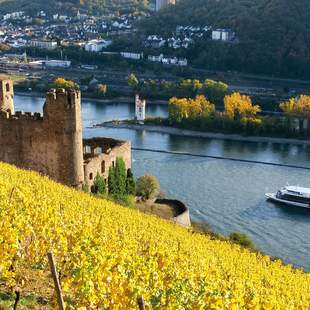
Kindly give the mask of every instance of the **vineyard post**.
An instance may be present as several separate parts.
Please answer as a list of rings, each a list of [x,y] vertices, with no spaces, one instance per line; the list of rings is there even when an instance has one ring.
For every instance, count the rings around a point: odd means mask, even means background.
[[[143,296],[138,296],[137,301],[139,309],[140,310],[145,310],[145,305],[144,301]]]
[[[62,294],[61,287],[60,285],[58,276],[54,259],[52,252],[48,252],[48,258],[51,271],[54,282],[56,292],[57,296],[58,303],[60,310],[65,310],[63,297]]]

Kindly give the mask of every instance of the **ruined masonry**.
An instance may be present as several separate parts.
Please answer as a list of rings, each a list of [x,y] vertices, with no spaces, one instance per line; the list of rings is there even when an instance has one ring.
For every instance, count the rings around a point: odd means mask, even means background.
[[[66,185],[81,188],[83,183],[87,184],[92,191],[94,191],[93,181],[98,172],[107,182],[109,167],[114,165],[117,157],[123,157],[127,169],[131,167],[131,145],[129,141],[122,141],[106,138],[82,139],[81,100],[80,91],[67,91],[63,89],[52,89],[47,92],[43,110],[43,117],[40,113],[20,112],[14,112],[14,93],[12,80],[0,78],[0,160],[22,168],[34,170],[48,176],[52,179]]]

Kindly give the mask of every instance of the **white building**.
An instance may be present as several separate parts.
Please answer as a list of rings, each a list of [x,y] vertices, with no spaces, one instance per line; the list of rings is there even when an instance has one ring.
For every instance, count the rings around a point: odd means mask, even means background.
[[[139,98],[141,97],[137,94],[135,98],[135,108],[136,120],[140,122],[144,122],[145,118],[145,112],[146,104],[146,100]]]
[[[23,17],[24,13],[23,11],[17,11],[19,12],[14,12],[5,14],[3,17],[3,19],[4,21],[12,19],[14,20],[21,19]]]
[[[160,37],[156,35],[149,35],[146,40],[145,45],[147,47],[156,48],[160,48],[164,46],[166,42],[166,40],[161,37]]]
[[[85,50],[89,52],[98,52],[102,51],[102,49],[106,48],[113,43],[109,40],[90,40],[85,46]]]
[[[148,58],[148,60],[154,62],[161,62],[163,58],[163,54],[158,55],[160,56],[149,55]]]
[[[43,63],[46,67],[51,68],[69,68],[71,65],[71,61],[65,60],[46,60],[48,61],[43,61]]]
[[[178,65],[181,66],[187,66],[188,64],[188,60],[185,58],[180,58],[178,61]]]
[[[66,15],[59,15],[58,18],[60,21],[66,21],[68,18],[68,16]]]
[[[71,65],[71,61],[61,60],[40,60],[38,61],[34,61],[29,63],[29,66],[33,68],[69,68]]]
[[[212,31],[212,40],[221,41],[230,41],[234,39],[235,35],[235,34],[232,30],[228,29],[217,29]]]
[[[143,58],[143,53],[136,53],[124,52],[119,53],[121,54],[121,56],[127,59],[139,60]]]
[[[174,0],[156,0],[156,11],[158,11],[168,6],[169,5],[175,5],[176,1]]]
[[[79,10],[78,9],[77,15],[77,19],[80,20],[85,20],[89,17],[88,16],[87,14],[81,14]]]
[[[35,40],[31,40],[29,43],[30,46],[42,49],[52,50],[57,48],[58,45],[56,41],[45,41]]]

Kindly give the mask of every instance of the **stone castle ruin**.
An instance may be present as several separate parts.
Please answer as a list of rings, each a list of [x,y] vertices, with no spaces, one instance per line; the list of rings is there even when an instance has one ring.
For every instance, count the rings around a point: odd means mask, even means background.
[[[83,140],[82,135],[81,102],[80,91],[60,89],[52,89],[47,92],[42,114],[26,112],[14,112],[13,89],[13,82],[8,79],[0,79],[0,160],[22,168],[34,170],[48,176],[52,179],[66,185],[81,188],[83,183],[87,184],[90,188],[94,188],[93,183],[97,172],[106,180],[108,176],[109,167],[114,164],[117,157],[123,157],[127,169],[131,167],[131,146],[129,141],[121,141],[105,138],[96,138]]]

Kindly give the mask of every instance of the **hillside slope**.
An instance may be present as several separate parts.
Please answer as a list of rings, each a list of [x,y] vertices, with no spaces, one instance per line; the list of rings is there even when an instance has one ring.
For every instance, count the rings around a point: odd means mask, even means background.
[[[147,1],[143,0],[72,0],[58,1],[30,0],[0,0],[0,13],[4,13],[9,12],[22,10],[30,14],[31,14],[44,10],[49,13],[56,13],[65,12],[69,14],[78,9],[86,9],[90,13],[96,15],[104,13],[114,12],[118,11],[125,12],[133,11],[138,8],[146,8]]]
[[[154,33],[171,34],[177,25],[210,25],[214,28],[232,28],[239,38],[240,44],[224,44],[203,40],[194,48],[188,51],[187,55],[195,66],[202,68],[226,70],[237,70],[255,73],[262,73],[286,76],[305,77],[310,78],[310,2],[306,0],[218,0],[180,0],[176,6],[162,11],[144,22],[140,29],[150,34]]]
[[[46,254],[51,249],[56,257],[66,302],[73,310],[83,306],[88,308],[131,309],[136,308],[136,296],[143,295],[148,305],[155,309],[200,309],[206,305],[213,309],[233,308],[270,309],[308,309],[310,305],[310,275],[283,265],[259,254],[249,252],[227,242],[212,240],[206,236],[197,234],[155,217],[145,215],[135,210],[128,209],[57,184],[32,172],[23,171],[0,162],[0,291],[0,301],[10,286],[20,288],[22,296],[30,293],[38,300],[52,300],[52,281],[49,275]]]

